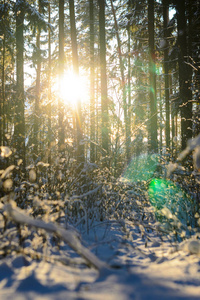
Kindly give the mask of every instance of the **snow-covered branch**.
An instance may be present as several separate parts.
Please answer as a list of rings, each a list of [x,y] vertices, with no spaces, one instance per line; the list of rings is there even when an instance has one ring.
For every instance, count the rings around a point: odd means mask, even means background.
[[[35,219],[24,213],[20,208],[16,207],[16,205],[14,201],[10,200],[7,204],[4,205],[4,210],[9,218],[18,224],[23,225],[21,224],[26,224],[26,225],[38,228],[43,229],[48,232],[56,234],[56,235],[64,241],[75,251],[81,256],[91,265],[100,271],[100,274],[104,269],[108,269],[107,265],[96,257],[96,256],[85,247],[83,246],[77,236],[76,232],[75,232],[71,230],[67,230],[53,223],[44,222],[43,220]]]

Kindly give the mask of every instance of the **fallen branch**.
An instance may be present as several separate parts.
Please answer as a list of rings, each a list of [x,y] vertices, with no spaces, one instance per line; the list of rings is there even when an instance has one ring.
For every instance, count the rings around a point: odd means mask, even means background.
[[[71,230],[67,230],[53,223],[48,223],[41,220],[35,219],[24,213],[20,208],[16,207],[16,203],[14,201],[10,200],[7,204],[4,205],[4,210],[9,218],[18,224],[31,226],[37,228],[43,229],[48,232],[56,234],[56,235],[64,241],[75,251],[81,256],[91,265],[97,269],[101,273],[102,273],[107,270],[108,270],[108,266],[103,262],[100,260],[91,252],[85,247],[82,245],[77,236],[76,232]]]

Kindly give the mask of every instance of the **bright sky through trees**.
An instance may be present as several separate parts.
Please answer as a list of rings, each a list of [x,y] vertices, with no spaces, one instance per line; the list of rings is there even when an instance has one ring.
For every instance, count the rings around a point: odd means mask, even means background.
[[[65,104],[68,105],[75,106],[77,103],[77,101],[82,101],[80,102],[85,103],[89,101],[88,80],[86,76],[82,75],[76,75],[73,71],[69,70],[67,71],[66,71],[64,75],[59,82],[59,79],[57,78],[54,88],[55,92],[59,95]]]

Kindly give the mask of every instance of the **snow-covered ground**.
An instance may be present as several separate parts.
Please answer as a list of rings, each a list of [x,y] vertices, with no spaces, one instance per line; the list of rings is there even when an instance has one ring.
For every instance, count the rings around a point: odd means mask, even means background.
[[[132,221],[118,220],[120,221],[110,220],[93,224],[87,233],[82,230],[81,235],[81,244],[85,246],[102,261],[110,267],[103,269],[100,273],[93,268],[89,268],[84,260],[62,240],[58,241],[49,234],[46,242],[40,237],[35,235],[35,242],[31,241],[27,238],[24,242],[24,249],[17,253],[15,251],[0,260],[0,299],[20,300],[27,299],[49,299],[99,299],[108,300],[145,299],[149,300],[162,299],[200,299],[200,242],[197,235],[179,244],[173,243],[163,234],[162,235],[151,226],[144,228]],[[38,253],[38,260],[35,254]],[[21,255],[24,250],[25,255]]]

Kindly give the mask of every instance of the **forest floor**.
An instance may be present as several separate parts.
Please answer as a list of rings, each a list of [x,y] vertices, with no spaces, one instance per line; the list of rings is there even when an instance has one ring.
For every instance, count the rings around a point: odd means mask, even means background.
[[[109,271],[99,274],[97,270],[88,267],[83,259],[65,243],[57,240],[51,236],[48,236],[48,247],[45,248],[40,238],[35,239],[34,243],[27,239],[20,254],[13,252],[0,260],[0,299],[20,300],[27,299],[33,300],[46,299],[86,299],[104,299],[108,300],[145,299],[151,300],[162,299],[200,299],[200,245],[197,234],[183,242],[171,242],[167,235],[162,234],[150,227],[145,229],[140,225],[136,226],[133,222],[126,220],[109,220],[93,224],[87,233],[82,230],[81,235],[81,242],[101,260],[109,265]],[[34,247],[43,258],[36,259],[30,254]]]

